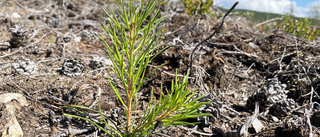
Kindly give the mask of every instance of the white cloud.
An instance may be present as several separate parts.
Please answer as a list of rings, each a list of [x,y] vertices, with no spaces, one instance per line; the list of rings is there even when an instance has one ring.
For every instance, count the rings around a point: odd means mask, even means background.
[[[298,17],[309,17],[310,16],[309,11],[309,9],[308,8],[296,7],[295,7],[294,11],[294,15]]]
[[[312,17],[318,16],[319,19],[320,5],[320,0],[316,1],[315,1],[311,3],[310,3],[306,6],[308,10],[307,11],[308,15]],[[314,12],[317,12],[317,14],[312,13]]]
[[[237,9],[244,9],[253,10],[257,11],[274,13],[283,14],[290,12],[290,9],[292,5],[294,10],[294,15],[300,17],[306,17],[309,15],[308,10],[309,9],[297,6],[296,2],[288,0],[238,0],[239,2],[238,6],[237,4]],[[215,5],[221,6],[227,8],[229,8],[234,4],[235,0],[215,0]]]

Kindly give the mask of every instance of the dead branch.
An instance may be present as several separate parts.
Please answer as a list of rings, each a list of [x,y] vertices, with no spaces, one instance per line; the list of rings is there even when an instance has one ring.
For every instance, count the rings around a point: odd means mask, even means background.
[[[250,54],[242,51],[239,52],[235,51],[230,51],[222,49],[223,52],[221,53],[229,54],[242,55],[249,57],[259,58],[259,56]]]
[[[240,62],[240,66],[239,64],[234,70],[232,76],[229,81],[228,84],[228,85],[225,91],[226,92],[228,91],[233,80],[236,72],[242,65]],[[227,93],[227,94],[228,94],[229,93]]]
[[[168,75],[171,76],[184,77],[184,75],[178,74],[176,75],[163,70],[162,68],[161,72],[163,72]],[[157,68],[157,66],[152,65],[148,64],[148,66],[150,66],[154,68]],[[196,79],[193,77],[188,77],[188,79]]]
[[[239,135],[242,136],[247,137],[248,135],[248,129],[249,127],[252,123],[258,116],[259,112],[259,103],[257,102],[255,102],[255,109],[253,115],[247,120],[245,124],[243,124],[239,132]]]
[[[259,26],[273,21],[279,20],[283,19],[280,17],[278,18],[274,18],[260,23],[254,26],[254,28],[258,27]]]
[[[0,46],[10,46],[9,42],[0,42]]]
[[[233,6],[231,8],[223,17],[221,22],[216,30],[208,37],[196,45],[194,49],[191,54],[191,56],[189,68],[190,76],[192,76],[192,71],[193,55],[194,53],[201,44],[202,44],[213,37],[222,27],[224,23],[225,18],[229,15],[232,10],[236,7],[239,2],[237,2],[239,1],[235,2]]]
[[[26,90],[22,88],[14,82],[10,79],[12,78],[8,78],[10,82],[14,85],[19,89],[23,91],[25,95],[28,95],[26,96],[29,100],[30,98],[30,94],[29,94],[27,90],[26,92]]]
[[[210,136],[219,135],[216,133],[204,133],[196,130],[197,126],[196,126],[193,128],[188,128],[180,126],[179,127],[179,128],[185,130],[189,132],[189,134],[195,133],[196,134],[206,136]]]

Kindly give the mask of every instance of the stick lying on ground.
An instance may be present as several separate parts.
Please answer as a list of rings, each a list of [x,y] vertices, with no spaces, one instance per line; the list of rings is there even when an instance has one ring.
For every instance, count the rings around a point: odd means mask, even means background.
[[[189,68],[190,76],[192,76],[192,69],[193,55],[195,51],[196,51],[198,47],[206,41],[213,37],[222,27],[224,23],[224,20],[237,5],[239,2],[237,2],[239,1],[235,2],[233,6],[231,8],[223,17],[221,22],[216,30],[208,37],[196,45],[194,49],[191,54],[191,56]]]

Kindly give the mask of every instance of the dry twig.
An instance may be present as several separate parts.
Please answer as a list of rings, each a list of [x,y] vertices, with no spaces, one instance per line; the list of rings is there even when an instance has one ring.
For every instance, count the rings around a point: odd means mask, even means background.
[[[268,20],[267,20],[256,25],[253,27],[255,28],[259,26],[273,21],[279,20],[283,19],[279,17],[280,18],[275,18]]]
[[[229,15],[232,10],[236,7],[239,2],[237,2],[239,1],[235,2],[233,6],[231,8],[223,17],[221,22],[216,30],[208,37],[196,45],[194,49],[191,54],[191,56],[189,68],[190,76],[192,76],[192,71],[193,55],[194,53],[201,44],[202,44],[213,37],[222,27],[224,23],[225,18]]]

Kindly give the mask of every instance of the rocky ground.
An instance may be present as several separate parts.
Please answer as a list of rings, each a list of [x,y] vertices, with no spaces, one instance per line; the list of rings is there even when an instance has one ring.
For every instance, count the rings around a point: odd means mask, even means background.
[[[215,136],[219,137],[256,136],[319,136],[320,118],[319,108],[320,74],[320,56],[319,39],[311,41],[278,32],[266,33],[258,32],[255,26],[250,26],[246,19],[232,14],[227,17],[221,30],[192,53],[196,44],[202,41],[216,30],[221,18],[210,16],[190,16],[185,14],[181,5],[171,3],[161,9],[161,16],[166,16],[165,20],[159,25],[164,27],[161,31],[162,47],[169,47],[150,64],[150,70],[163,63],[168,63],[150,77],[139,94],[139,98],[142,103],[148,101],[151,88],[155,89],[155,96],[159,95],[161,83],[165,89],[169,88],[176,70],[179,75],[186,73],[192,60],[192,74],[189,78],[189,87],[199,91],[199,95],[207,94],[203,101],[213,100],[217,103],[206,105],[200,112],[212,113],[211,117],[196,119],[201,123],[192,127],[171,127],[152,136]],[[63,113],[75,113],[70,109],[65,108],[60,104],[72,104],[81,105],[96,109],[100,98],[103,111],[111,116],[122,115],[120,105],[107,81],[107,73],[112,73],[108,65],[111,61],[106,57],[103,44],[93,33],[105,35],[99,23],[98,18],[104,22],[108,19],[99,6],[108,8],[115,5],[106,1],[64,0],[31,0],[27,1],[19,0],[0,1],[0,122],[0,135],[4,137],[11,136],[107,136],[90,123],[78,119],[64,116]],[[88,112],[91,116],[95,117],[100,115]]]

